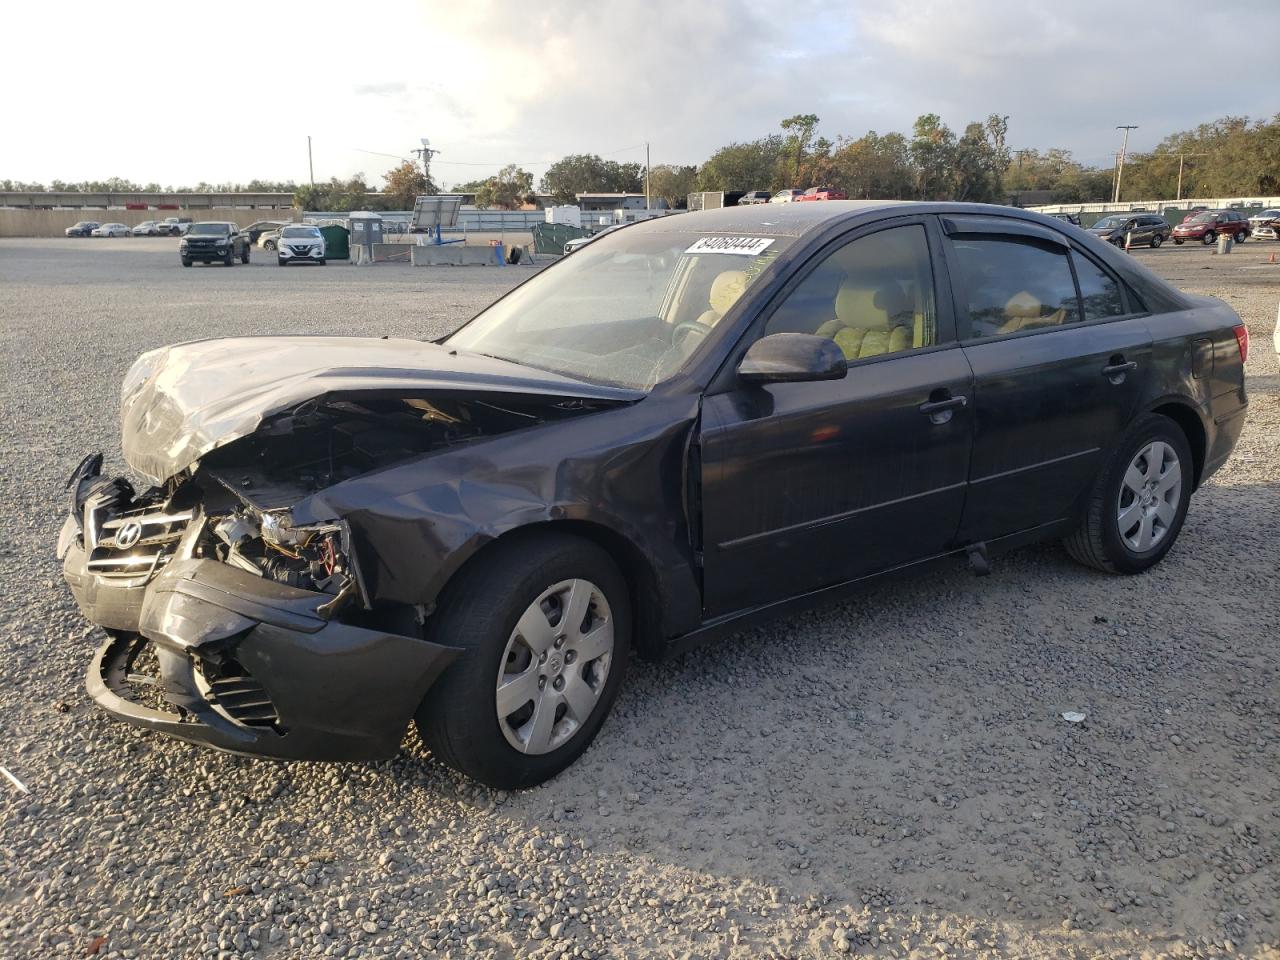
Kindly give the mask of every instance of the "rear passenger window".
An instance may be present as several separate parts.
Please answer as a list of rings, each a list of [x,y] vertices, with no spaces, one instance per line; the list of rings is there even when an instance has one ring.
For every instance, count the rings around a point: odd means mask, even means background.
[[[1080,289],[1084,319],[1093,320],[1122,315],[1126,312],[1124,301],[1118,281],[1084,256],[1074,253],[1073,258]]]
[[[1075,285],[1065,249],[1031,240],[987,237],[959,237],[951,241],[958,268],[957,282],[970,322],[969,337],[986,337],[1010,334],[1025,330],[1054,327],[1080,320]]]

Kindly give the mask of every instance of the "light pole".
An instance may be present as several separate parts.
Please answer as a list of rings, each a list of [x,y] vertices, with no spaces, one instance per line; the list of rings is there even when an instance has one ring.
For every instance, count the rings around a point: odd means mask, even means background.
[[[314,188],[314,173],[312,155],[312,139],[310,135],[307,136],[308,144],[308,157],[309,169],[310,185]]]
[[[1183,167],[1185,157],[1200,157],[1207,156],[1207,153],[1179,153],[1179,159],[1178,178],[1177,183],[1176,200],[1180,200],[1181,196],[1183,180]]]
[[[429,169],[430,158],[435,154],[441,152],[430,147],[428,138],[424,137],[420,139],[422,145],[420,149],[411,150],[412,153],[420,155],[425,177],[429,187],[431,182],[430,180]]]
[[[646,150],[645,183],[646,210],[651,209],[650,190],[650,155],[649,144],[647,141],[645,145]]]
[[[1124,135],[1122,149],[1119,158],[1116,176],[1115,189],[1113,199],[1113,203],[1118,203],[1120,194],[1124,163],[1127,151],[1127,143],[1130,130],[1139,128],[1136,125],[1117,125],[1115,129],[1120,129],[1124,130]]]

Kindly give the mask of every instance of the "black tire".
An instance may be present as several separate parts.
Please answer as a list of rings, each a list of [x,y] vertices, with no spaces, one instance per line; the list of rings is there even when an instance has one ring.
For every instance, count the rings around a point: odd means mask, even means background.
[[[1164,238],[1162,234],[1157,233],[1151,238],[1150,244],[1151,248],[1158,249],[1164,241]]]
[[[1174,238],[1174,241],[1175,245],[1183,245],[1184,241],[1183,239],[1179,238]]]
[[[287,262],[285,258],[277,256],[277,262],[278,266],[283,267],[287,265]]]
[[[550,534],[522,536],[494,546],[448,585],[427,625],[427,640],[465,647],[465,651],[430,689],[414,720],[425,744],[439,761],[486,785],[504,790],[530,787],[552,778],[573,763],[593,741],[617,696],[629,659],[632,621],[627,583],[608,554],[595,544],[572,536]],[[559,747],[543,754],[524,754],[511,745],[501,729],[495,699],[501,663],[516,625],[527,609],[551,586],[573,578],[589,579],[604,594],[613,620],[614,646],[601,693],[586,721]]]
[[[243,249],[240,260],[242,264],[250,264],[250,248],[248,244],[246,244]]]
[[[318,262],[320,266],[325,266],[327,262],[325,258],[321,258]]]
[[[192,259],[184,257],[180,259],[183,267],[192,267]]]
[[[1249,235],[1247,231],[1241,230],[1235,234],[1234,239],[1235,243],[1242,244],[1247,240]]]
[[[1189,444],[1181,428],[1169,418],[1156,414],[1145,414],[1134,421],[1116,444],[1094,483],[1079,527],[1063,541],[1068,553],[1078,562],[1104,572],[1116,574],[1134,574],[1146,571],[1159,562],[1176,542],[1185,518],[1194,482],[1194,463]],[[1162,441],[1172,448],[1178,460],[1181,482],[1173,519],[1160,539],[1149,550],[1138,552],[1123,541],[1117,510],[1121,504],[1121,490],[1126,472],[1138,453],[1154,441]]]
[[[1202,241],[1204,245],[1211,245],[1216,242],[1217,236],[1214,231],[1210,230],[1205,233]]]

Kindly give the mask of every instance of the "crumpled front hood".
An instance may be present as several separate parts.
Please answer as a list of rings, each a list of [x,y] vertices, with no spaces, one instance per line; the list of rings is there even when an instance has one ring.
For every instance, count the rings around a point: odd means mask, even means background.
[[[517,394],[629,402],[642,398],[642,392],[586,383],[541,370],[415,340],[342,337],[282,336],[202,340],[166,347],[141,355],[125,377],[121,397],[122,446],[125,460],[135,470],[157,484],[181,472],[210,451],[253,433],[266,417],[285,411],[307,400],[333,393],[380,391],[414,394],[426,391]]]

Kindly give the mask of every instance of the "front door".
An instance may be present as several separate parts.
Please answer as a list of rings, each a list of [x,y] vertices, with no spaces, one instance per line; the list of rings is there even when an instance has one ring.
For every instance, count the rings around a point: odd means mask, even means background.
[[[1151,336],[1137,304],[1109,271],[1055,232],[1002,233],[996,217],[951,221],[948,249],[964,351],[973,369],[976,423],[969,492],[959,539],[963,542],[986,540],[1068,518],[1092,483],[1109,448],[1134,416],[1149,371]]]
[[[928,228],[917,217],[839,242],[818,255],[751,336],[785,332],[812,333],[832,338],[846,355],[850,369],[843,380],[754,386],[737,383],[704,401],[701,443],[705,611],[708,618],[754,607],[943,552],[952,542],[962,513],[972,436],[971,371],[954,338],[950,307],[939,312]]]

